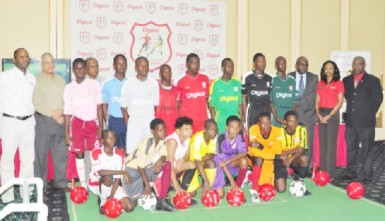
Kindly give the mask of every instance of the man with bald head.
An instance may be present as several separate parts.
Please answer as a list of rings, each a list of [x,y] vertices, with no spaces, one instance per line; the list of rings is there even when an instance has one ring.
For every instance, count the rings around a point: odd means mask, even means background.
[[[375,132],[376,114],[383,100],[382,88],[379,79],[365,71],[365,58],[358,56],[353,59],[352,68],[352,74],[344,78],[343,81],[345,89],[345,97],[347,105],[346,110],[346,127],[345,136],[347,144],[347,152],[348,162],[346,174],[342,179],[349,180],[353,180],[357,179],[358,174],[357,170],[358,162],[357,163],[359,144],[362,146],[363,170],[363,183],[368,184],[372,181],[373,175],[373,166],[375,150],[374,144]]]
[[[34,178],[34,172],[33,168],[34,158],[35,120],[33,115],[35,110],[32,100],[33,93],[36,83],[36,79],[27,69],[30,62],[29,52],[23,48],[19,48],[14,51],[14,56],[13,60],[15,67],[0,74],[0,112],[3,116],[2,123],[3,130],[2,137],[2,144],[1,171],[1,179],[3,185],[14,177],[14,157],[17,149],[19,148],[20,158],[20,178]],[[8,190],[2,197],[3,202],[6,203],[14,200],[13,191]]]
[[[54,180],[54,187],[69,191],[66,179],[66,171],[68,152],[65,143],[63,108],[64,103],[63,98],[64,89],[66,85],[64,78],[54,73],[55,67],[55,62],[53,56],[49,53],[44,53],[41,57],[42,72],[36,77],[36,85],[33,97],[33,101],[36,110],[35,115],[36,122],[35,153],[35,157],[34,166],[35,176],[41,178],[44,184],[44,193],[47,189],[47,159],[49,151],[51,151],[55,173]]]
[[[318,82],[318,76],[312,73],[308,72],[309,63],[307,57],[302,56],[297,59],[296,64],[296,71],[289,73],[289,76],[295,77],[296,83],[296,88],[298,92],[299,98],[295,105],[296,105],[295,111],[297,114],[299,123],[306,127],[308,139],[308,149],[305,154],[309,157],[309,168],[311,169],[313,166],[313,144],[314,130],[314,126],[317,120],[316,109],[315,111],[316,90]]]

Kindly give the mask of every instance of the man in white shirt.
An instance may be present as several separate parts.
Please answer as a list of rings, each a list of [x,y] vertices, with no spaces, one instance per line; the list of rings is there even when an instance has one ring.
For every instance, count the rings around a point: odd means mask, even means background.
[[[34,149],[35,129],[34,106],[32,100],[33,93],[36,83],[36,79],[27,69],[30,62],[30,58],[26,49],[22,48],[17,48],[14,53],[14,60],[15,67],[0,74],[0,113],[2,113],[2,126],[4,128],[2,135],[2,144],[1,173],[2,185],[6,183],[14,177],[14,158],[17,148],[19,148],[20,156],[20,178],[34,178]],[[2,195],[2,200],[6,203],[13,200],[13,191],[8,190],[5,194]]]

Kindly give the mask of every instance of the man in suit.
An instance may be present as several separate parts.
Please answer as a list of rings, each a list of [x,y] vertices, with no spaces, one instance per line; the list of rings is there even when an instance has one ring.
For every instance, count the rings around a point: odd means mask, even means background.
[[[308,68],[309,64],[307,58],[302,56],[297,59],[296,64],[296,71],[288,74],[296,79],[296,88],[299,95],[299,99],[296,103],[296,107],[295,111],[297,114],[299,123],[306,127],[307,132],[308,144],[308,149],[306,154],[309,158],[309,168],[311,169],[313,166],[313,146],[314,128],[317,118],[315,109],[316,91],[318,81],[318,77],[315,74],[308,72]]]
[[[383,100],[383,95],[381,85],[378,78],[365,72],[365,61],[363,57],[358,56],[353,59],[352,70],[352,74],[343,79],[345,90],[345,96],[347,105],[346,112],[346,127],[345,136],[347,144],[347,155],[348,159],[347,172],[342,178],[346,180],[353,180],[357,178],[357,159],[359,144],[361,143],[362,147],[363,163],[363,183],[368,184],[372,181],[373,173],[373,165],[375,150],[374,145],[376,114]]]

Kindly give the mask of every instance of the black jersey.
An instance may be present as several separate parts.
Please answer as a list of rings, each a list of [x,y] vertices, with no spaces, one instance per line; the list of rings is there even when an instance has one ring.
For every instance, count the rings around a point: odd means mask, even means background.
[[[253,106],[254,107],[258,108],[259,107],[264,109],[268,107],[269,110],[270,106],[270,96],[269,96],[272,89],[272,77],[269,75],[265,73],[261,76],[256,75],[253,71],[252,72],[246,73],[242,78],[242,93],[243,95],[247,95],[247,100],[248,104]]]

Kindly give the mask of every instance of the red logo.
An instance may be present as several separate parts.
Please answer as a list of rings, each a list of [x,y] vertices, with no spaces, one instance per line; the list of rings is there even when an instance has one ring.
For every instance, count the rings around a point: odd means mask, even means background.
[[[79,3],[79,9],[84,12],[88,11],[90,7],[90,5],[89,0],[80,0]]]
[[[216,34],[212,34],[214,35],[209,35],[209,41],[210,45],[214,46],[218,44],[218,35]]]
[[[214,76],[218,74],[218,65],[209,65],[209,74]]]
[[[203,50],[195,50],[194,53],[198,55],[201,60],[203,59]]]
[[[118,0],[115,0],[113,3],[113,10],[116,12],[122,12],[123,10],[123,2]]]
[[[203,28],[203,20],[194,20],[194,29],[197,31],[201,31]]]
[[[218,15],[219,11],[219,6],[217,5],[210,5],[209,8],[209,14],[213,16],[214,16]]]
[[[79,41],[84,44],[85,44],[89,43],[90,39],[90,33],[88,32],[80,32],[79,35]]]
[[[146,7],[147,12],[149,12],[151,14],[155,12],[156,10],[156,3],[154,2],[147,2]]]
[[[186,34],[179,34],[178,37],[178,43],[181,45],[186,45],[188,41],[188,35]]]
[[[121,44],[124,40],[124,37],[123,32],[117,32],[113,33],[113,42],[117,44]]]
[[[107,49],[105,48],[98,48],[96,54],[97,54],[97,58],[100,60],[105,60],[107,57]]]
[[[171,60],[172,54],[172,50],[171,46],[170,39],[172,33],[168,24],[158,24],[152,21],[144,24],[135,23],[132,28],[130,32],[133,40],[130,49],[130,55],[133,62],[137,57],[142,56],[149,58],[150,72],[157,70],[163,64],[167,63]]]
[[[178,6],[178,12],[183,15],[187,13],[188,11],[188,4],[186,3],[179,3]]]
[[[179,64],[178,67],[178,73],[180,74],[184,74],[185,72],[185,64]]]
[[[97,17],[96,20],[96,26],[100,28],[105,28],[107,25],[107,18],[105,17]]]

